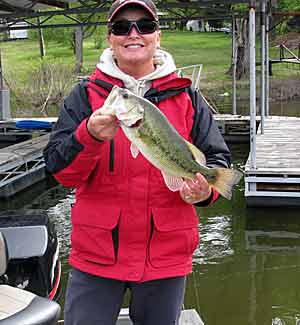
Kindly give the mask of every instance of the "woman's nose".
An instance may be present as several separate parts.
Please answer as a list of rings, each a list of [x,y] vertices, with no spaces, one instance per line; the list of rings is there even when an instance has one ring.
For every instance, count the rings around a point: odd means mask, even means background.
[[[129,36],[135,36],[139,35],[139,33],[136,27],[137,26],[132,26],[132,27],[129,33]]]

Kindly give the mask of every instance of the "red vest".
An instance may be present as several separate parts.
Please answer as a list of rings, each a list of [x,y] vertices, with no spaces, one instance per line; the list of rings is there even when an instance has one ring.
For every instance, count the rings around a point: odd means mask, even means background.
[[[76,132],[76,139],[84,145],[84,149],[70,166],[63,170],[61,174],[67,174],[67,170],[74,164],[82,164],[82,168],[87,168],[88,164],[93,164],[94,168],[92,173],[83,181],[79,182],[76,191],[76,202],[72,209],[72,247],[70,257],[71,265],[85,272],[105,277],[129,281],[146,281],[154,279],[186,275],[192,271],[192,255],[198,243],[198,218],[193,206],[185,203],[180,197],[179,192],[171,192],[166,186],[160,171],[148,162],[140,153],[136,159],[131,156],[130,149],[130,143],[120,128],[114,140],[114,158],[111,162],[111,152],[112,148],[110,142],[98,142],[89,135],[86,128],[86,121],[82,121]],[[190,133],[193,122],[193,109],[190,98],[185,91],[178,95],[165,99],[158,104],[159,108],[183,137],[190,140]],[[99,92],[107,94],[106,90],[92,84],[88,89],[88,98],[93,111],[101,107],[105,99]],[[177,75],[173,74],[153,82],[152,87],[160,90],[175,87],[178,80]],[[121,81],[111,78],[98,70],[90,77],[103,80],[112,84],[122,85]]]

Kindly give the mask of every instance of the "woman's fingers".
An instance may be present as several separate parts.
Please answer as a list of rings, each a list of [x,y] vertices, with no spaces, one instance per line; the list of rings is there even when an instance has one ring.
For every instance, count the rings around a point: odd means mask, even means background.
[[[87,128],[89,132],[91,135],[99,140],[105,141],[106,140],[110,140],[114,137],[119,126],[119,122],[115,116],[109,115],[102,115],[95,112],[95,114],[93,113],[90,117],[87,124]]]
[[[193,180],[187,179],[186,179],[182,188],[180,191],[180,194],[183,200],[188,203],[191,204],[202,201],[207,200],[211,193],[211,188],[204,176],[199,173],[198,172],[196,176]]]

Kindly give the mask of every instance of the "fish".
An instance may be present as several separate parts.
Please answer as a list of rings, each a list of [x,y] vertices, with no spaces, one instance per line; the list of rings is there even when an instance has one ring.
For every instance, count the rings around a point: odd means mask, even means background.
[[[126,136],[131,143],[130,148],[133,159],[140,153],[153,165],[161,171],[163,178],[168,189],[174,192],[178,191],[182,188],[185,179],[195,179],[196,173],[201,173],[215,190],[225,198],[229,200],[232,198],[232,189],[234,185],[238,184],[242,176],[241,172],[235,169],[229,168],[207,167],[205,155],[194,145],[182,137],[161,111],[156,106],[146,99],[136,95],[127,89],[114,86],[109,95],[100,109],[100,114],[113,115],[119,120],[120,126]]]

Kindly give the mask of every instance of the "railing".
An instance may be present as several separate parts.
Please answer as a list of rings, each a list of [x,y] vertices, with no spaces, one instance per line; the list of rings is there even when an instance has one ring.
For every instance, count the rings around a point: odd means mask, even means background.
[[[20,177],[24,176],[25,174],[29,174],[41,168],[45,168],[45,165],[42,154],[41,156],[34,158],[30,161],[24,161],[24,163],[17,166],[16,166],[10,170],[6,171],[1,171],[0,174],[0,188],[6,185]]]
[[[288,48],[283,44],[280,44],[280,60],[283,61],[286,59],[294,59],[300,63],[300,43],[298,46],[298,56],[294,53]],[[287,52],[292,56],[290,57],[285,57],[285,52]]]
[[[197,90],[201,89],[200,88],[200,81],[203,64],[197,64],[196,65],[192,65],[179,68],[177,70],[178,75],[184,77],[182,76],[186,76],[190,78],[192,82],[192,86]]]

